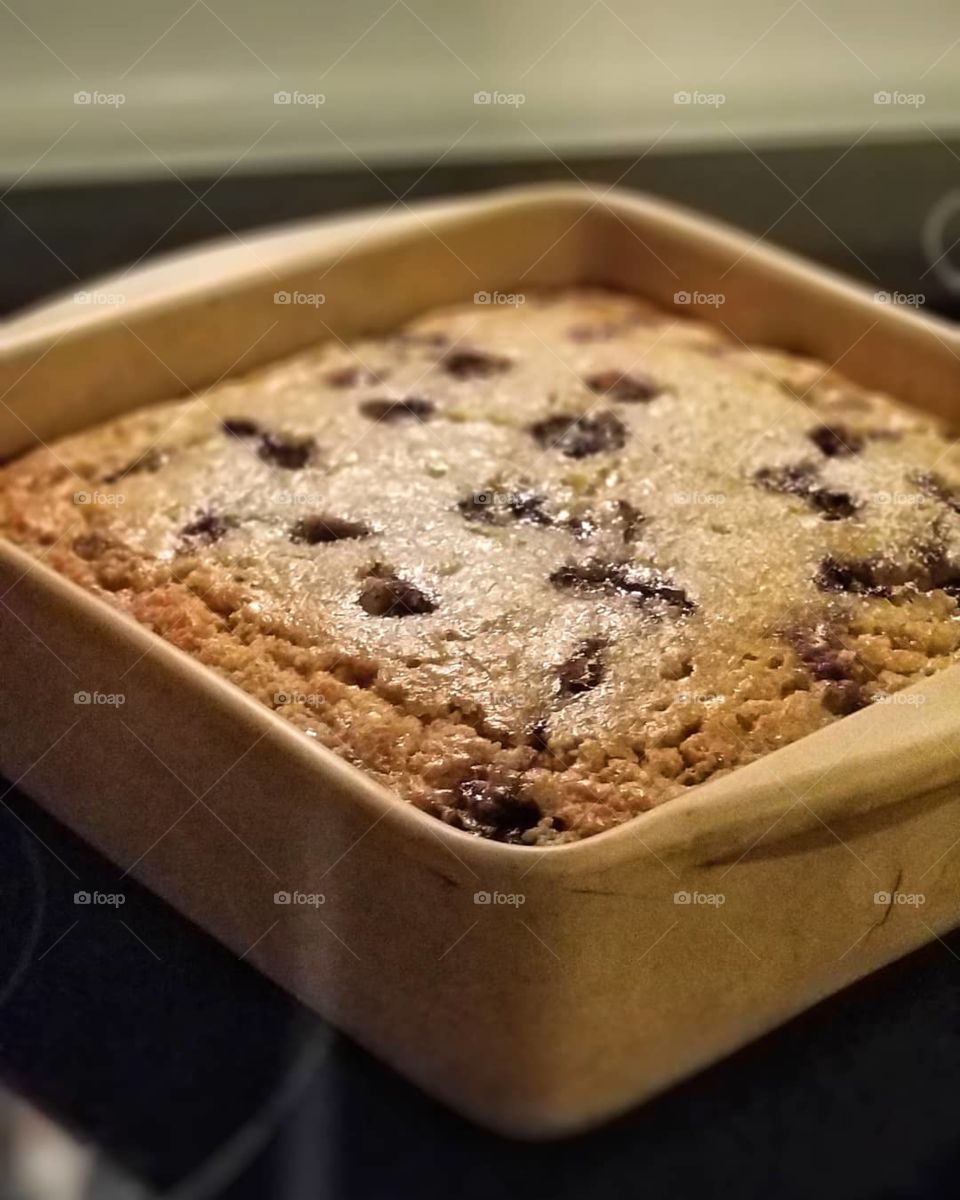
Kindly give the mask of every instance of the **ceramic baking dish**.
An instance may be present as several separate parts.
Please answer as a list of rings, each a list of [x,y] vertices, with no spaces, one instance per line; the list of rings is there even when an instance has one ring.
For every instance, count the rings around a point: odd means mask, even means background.
[[[591,841],[542,851],[475,840],[409,807],[208,670],[8,544],[0,544],[0,767],[54,814],[211,933],[435,1096],[488,1127],[527,1138],[553,1136],[589,1126],[645,1098],[956,923],[960,910],[960,670],[950,669],[885,705],[876,705]],[[263,262],[207,271],[148,297],[5,337],[0,364],[0,457],[153,400],[179,395],[321,339],[386,331],[427,307],[489,293],[585,282],[631,290],[670,306],[678,293],[722,293],[725,303],[697,311],[742,339],[806,352],[954,422],[960,417],[960,339],[950,327],[891,304],[750,239],[653,200],[621,192],[548,187],[498,193],[371,218],[358,231],[316,227]],[[320,307],[275,304],[280,291],[326,294]],[[123,706],[76,703],[77,692],[124,696]]]

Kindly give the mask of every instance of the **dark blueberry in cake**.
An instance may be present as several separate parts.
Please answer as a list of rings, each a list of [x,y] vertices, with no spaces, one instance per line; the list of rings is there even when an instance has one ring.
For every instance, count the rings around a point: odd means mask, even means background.
[[[503,524],[504,507],[500,504],[497,492],[475,492],[457,502],[457,507],[466,520],[490,525]]]
[[[596,688],[603,678],[605,667],[603,657],[606,642],[598,637],[583,640],[573,654],[558,669],[558,694],[560,698],[566,699]]]
[[[941,590],[956,598],[960,598],[960,565],[950,559],[942,548],[931,548],[922,558],[927,575],[922,590]]]
[[[792,643],[802,664],[814,681],[827,683],[820,696],[821,702],[828,711],[837,716],[847,715],[867,706],[869,702],[863,691],[864,667],[858,660],[856,652],[844,645],[839,630],[825,621],[814,626],[798,628],[787,632],[788,640]]]
[[[72,543],[73,550],[80,558],[86,561],[91,561],[105,554],[111,545],[101,533],[93,531],[79,536]]]
[[[372,531],[370,527],[361,522],[349,520],[326,514],[320,515],[314,514],[298,520],[292,528],[289,535],[292,542],[312,545],[350,539],[366,538]]]
[[[548,526],[554,524],[554,519],[545,509],[545,498],[532,491],[521,491],[502,494],[492,490],[474,493],[458,502],[458,509],[466,520],[485,524],[503,526],[514,520],[520,523]]]
[[[782,494],[793,495],[804,500],[826,520],[837,520],[853,516],[862,507],[849,493],[831,489],[818,483],[818,473],[816,468],[808,464],[800,463],[777,468],[762,468],[755,473],[754,481],[765,490]]]
[[[565,527],[571,531],[578,540],[585,540],[593,536],[596,532],[598,527],[595,519],[588,514],[576,514],[568,517],[564,523]]]
[[[359,599],[360,606],[370,615],[381,617],[400,617],[433,613],[438,608],[437,603],[415,585],[394,575],[371,575],[362,584]]]
[[[510,511],[516,520],[522,523],[548,526],[554,524],[554,519],[545,510],[545,497],[531,491],[521,491],[511,495],[509,505]]]
[[[696,605],[682,588],[675,587],[670,580],[652,568],[637,566],[623,562],[609,562],[593,559],[583,563],[567,564],[550,574],[550,582],[559,589],[602,594],[618,594],[631,597],[641,606],[659,606],[685,613],[695,610]]]
[[[104,476],[101,482],[108,483],[117,482],[128,477],[144,473],[153,473],[159,470],[169,459],[169,453],[155,447],[147,450],[137,458],[133,460],[121,468]]]
[[[466,520],[501,527],[514,523],[544,527],[559,527],[569,530],[577,539],[584,540],[593,536],[600,527],[600,520],[594,515],[585,511],[571,513],[562,511],[555,514],[548,510],[546,497],[534,491],[527,490],[504,493],[491,490],[472,494],[458,502],[458,509]],[[625,530],[631,523],[636,510],[632,510],[628,515],[617,509],[617,514],[624,524]]]
[[[863,448],[866,440],[864,436],[841,425],[830,426],[823,424],[809,431],[807,436],[826,457],[844,457],[858,454]]]
[[[812,507],[820,513],[825,520],[836,520],[845,519],[855,515],[861,506],[846,492],[835,491],[827,488],[814,488],[808,493],[806,498]]]
[[[457,379],[488,378],[506,371],[511,365],[511,361],[505,358],[480,351],[470,350],[453,350],[443,358],[443,366],[447,373]]]
[[[379,399],[365,401],[359,406],[363,414],[372,420],[392,424],[410,420],[424,421],[430,418],[436,409],[432,401],[416,397],[408,397],[399,400]]]
[[[767,467],[759,469],[753,477],[755,482],[765,490],[783,494],[806,496],[814,484],[817,470],[808,464],[800,463],[775,468]]]
[[[303,469],[310,460],[314,447],[313,439],[306,437],[301,438],[264,434],[260,438],[257,453],[264,462],[289,470]]]
[[[212,544],[220,540],[231,526],[232,522],[228,521],[212,511],[207,511],[199,514],[196,519],[183,527],[180,532],[182,537],[203,543]]]
[[[837,716],[845,716],[864,708],[868,706],[869,701],[864,694],[860,683],[852,678],[829,683],[823,693],[821,700],[823,705],[828,711]]]
[[[551,584],[560,589],[573,589],[585,591],[616,590],[622,571],[626,568],[624,563],[605,563],[596,559],[592,559],[580,564],[567,564],[553,571],[549,577]]]
[[[256,436],[260,433],[260,426],[256,421],[246,418],[235,417],[233,418],[224,418],[221,423],[222,431],[237,438],[244,438]]]
[[[538,752],[546,752],[548,748],[549,736],[548,722],[544,717],[532,724],[527,734],[527,745]]]
[[[617,516],[622,525],[622,536],[625,543],[633,540],[639,527],[645,520],[644,514],[628,500],[621,499],[617,500]]]
[[[453,804],[445,813],[449,822],[464,831],[496,841],[515,844],[522,843],[524,833],[536,826],[543,816],[539,806],[531,800],[524,798],[509,786],[482,780],[467,780],[460,783],[455,790]]]
[[[349,365],[337,369],[327,374],[326,381],[330,386],[338,388],[348,388],[372,385],[383,381],[383,375],[376,373],[361,365]]]
[[[906,587],[923,592],[941,590],[954,597],[960,597],[960,566],[946,551],[943,546],[933,544],[918,548],[905,564],[879,558],[844,562],[831,557],[824,559],[815,581],[822,590],[885,597],[890,597],[896,589]]]
[[[881,581],[882,565],[876,560],[865,559],[861,560],[843,561],[828,555],[822,562],[815,578],[816,585],[821,591],[883,597],[889,597],[891,589],[889,584]]]
[[[924,494],[945,504],[955,512],[960,512],[960,492],[951,486],[940,476],[933,473],[922,473],[914,476],[914,481]]]
[[[530,431],[539,444],[547,449],[554,449],[571,458],[578,459],[600,453],[615,451],[623,447],[626,440],[626,428],[614,413],[607,411],[593,415],[569,416],[559,415],[537,422],[530,427]]]
[[[621,373],[615,370],[609,370],[588,377],[584,382],[594,393],[607,395],[613,400],[628,403],[637,403],[648,402],[660,394],[662,389],[653,379],[645,375]]]
[[[844,646],[836,631],[824,622],[813,627],[795,630],[788,635],[801,662],[815,680],[822,681],[843,681],[851,678],[851,671],[856,659],[855,653]]]

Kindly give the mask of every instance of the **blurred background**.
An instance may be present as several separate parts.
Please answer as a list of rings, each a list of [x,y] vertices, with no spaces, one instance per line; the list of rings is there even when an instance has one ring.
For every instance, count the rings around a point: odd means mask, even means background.
[[[672,0],[493,0],[467,5],[431,0],[271,0],[112,0],[0,0],[0,312],[11,330],[20,313],[105,275],[213,239],[236,254],[285,225],[371,208],[401,210],[420,199],[534,181],[617,183],[668,197],[951,316],[960,315],[960,9],[948,0],[815,0]],[[955,1091],[960,1065],[960,938],[932,944],[607,1129],[553,1148],[510,1145],[465,1125],[343,1040],[151,896],[126,880],[124,914],[75,910],[73,888],[115,891],[117,871],[0,780],[0,1200],[133,1200],[140,1197],[382,1197],[612,1196],[863,1197],[956,1195]]]
[[[358,206],[402,206],[418,198],[532,180],[598,181],[650,189],[718,215],[860,276],[949,305],[960,254],[931,265],[960,235],[957,122],[960,111],[960,17],[950,0],[865,4],[856,0],[742,0],[722,7],[697,0],[658,4],[619,0],[494,0],[468,6],[435,0],[356,0],[340,5],[306,0],[145,0],[126,6],[107,0],[5,0],[0,6],[0,91],[5,113],[0,160],[5,189],[0,224],[5,263],[0,304],[5,313],[112,267],[209,237],[244,238],[254,229]]]

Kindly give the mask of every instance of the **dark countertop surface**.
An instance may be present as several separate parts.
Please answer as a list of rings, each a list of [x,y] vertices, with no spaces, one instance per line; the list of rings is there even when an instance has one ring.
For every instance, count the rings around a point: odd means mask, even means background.
[[[482,1132],[438,1106],[328,1027],[129,878],[118,888],[118,870],[0,780],[0,1080],[61,1123],[92,1142],[155,1195],[264,1199],[433,1197],[616,1197],[861,1198],[956,1195],[960,1156],[956,1096],[960,1080],[960,931],[931,945],[834,997],[744,1050],[597,1133],[543,1146],[512,1143]],[[0,305],[8,310],[138,257],[155,241],[155,251],[223,232],[201,209],[163,236],[189,198],[159,184],[19,191],[8,199],[37,235],[0,213],[0,238],[7,264]],[[384,200],[371,181],[348,176],[235,179],[220,196],[229,224],[238,229]],[[704,183],[705,159],[645,168],[627,178],[731,217],[737,212],[737,181],[758,178],[744,156]],[[851,246],[885,287],[915,292],[924,267],[911,198],[900,189],[895,207],[904,226],[886,228],[886,243],[859,240]],[[902,179],[905,165],[924,204],[942,188],[941,164],[909,150],[844,165],[846,186],[862,185],[865,163],[875,177]],[[520,166],[440,171],[433,191],[462,190],[564,171]],[[782,239],[867,278],[844,250],[792,224]],[[767,182],[741,222],[762,231],[787,203]],[[798,184],[815,177],[838,152],[813,152],[777,163]],[[126,894],[122,911],[77,907],[72,894],[79,889]],[[829,222],[853,238],[852,198],[841,190]],[[584,177],[614,179],[623,167],[613,161],[576,164]],[[957,311],[954,296],[933,295],[943,311]],[[71,264],[68,274],[40,243]]]

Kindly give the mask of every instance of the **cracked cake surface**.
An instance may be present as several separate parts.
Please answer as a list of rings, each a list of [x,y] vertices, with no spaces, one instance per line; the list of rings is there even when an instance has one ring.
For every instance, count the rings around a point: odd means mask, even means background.
[[[393,336],[320,346],[190,399],[155,405],[27,454],[0,470],[0,528],[5,535],[220,673],[412,803],[468,833],[524,844],[552,844],[595,834],[898,691],[960,658],[960,453],[933,422],[806,359],[743,346],[704,323],[613,292],[579,290],[528,297],[520,305],[464,305],[427,314]]]

